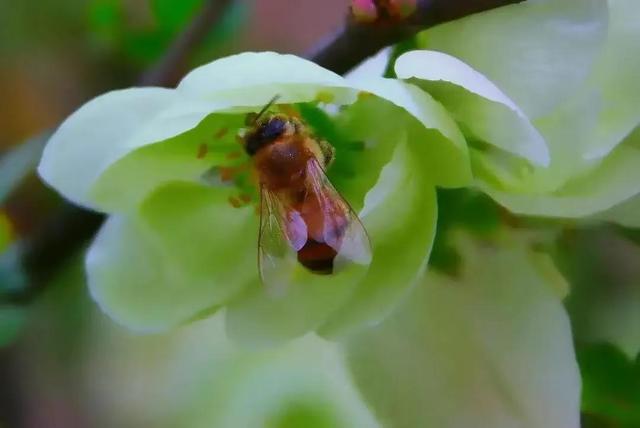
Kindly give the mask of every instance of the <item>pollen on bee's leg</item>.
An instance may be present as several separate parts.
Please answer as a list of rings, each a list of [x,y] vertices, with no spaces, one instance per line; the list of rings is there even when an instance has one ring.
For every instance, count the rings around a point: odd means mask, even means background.
[[[203,159],[208,153],[208,145],[204,143],[203,143],[198,146],[198,150],[196,156],[197,159]]]
[[[226,154],[226,158],[229,160],[234,160],[239,158],[243,155],[242,154],[241,152],[234,151]]]
[[[246,194],[240,194],[239,197],[240,201],[246,205],[252,202],[252,198],[250,195]]]

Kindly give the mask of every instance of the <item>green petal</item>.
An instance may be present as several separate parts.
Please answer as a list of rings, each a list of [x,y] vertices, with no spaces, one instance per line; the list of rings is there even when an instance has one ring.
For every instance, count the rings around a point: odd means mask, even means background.
[[[353,102],[354,92],[342,77],[309,61],[296,56],[279,54],[274,52],[248,52],[223,58],[197,68],[190,72],[180,83],[177,88],[180,92],[209,101],[213,100],[226,103],[230,106],[254,106],[263,104],[276,95],[280,95],[280,102],[287,103],[313,101],[322,93],[329,94],[334,97],[334,101],[339,104]]]
[[[588,216],[607,209],[640,193],[640,168],[640,150],[631,146],[624,145],[619,147],[591,171],[570,181],[564,186],[555,192],[547,194],[512,193],[498,190],[481,181],[479,187],[502,205],[517,214],[571,218]]]
[[[398,428],[422,426],[495,428],[520,426],[537,427],[578,427],[580,414],[580,379],[573,349],[570,323],[562,304],[531,263],[529,251],[519,244],[489,245],[485,243],[470,244],[468,240],[461,246],[465,263],[461,277],[453,278],[434,273],[428,274],[426,280],[392,317],[379,326],[353,340],[348,346],[350,364],[358,386],[381,419]]]
[[[535,164],[545,166],[549,164],[549,153],[543,138],[517,105],[488,79],[467,65],[453,57],[439,52],[429,51],[413,51],[402,55],[395,63],[395,70],[398,77],[404,79],[415,78],[420,79],[420,85],[446,107],[458,121],[462,123],[476,139],[487,142],[514,154],[522,156]]]
[[[136,216],[110,216],[89,250],[86,260],[90,291],[103,310],[118,322],[138,331],[159,331],[187,321],[201,312],[225,303],[257,276],[256,250],[257,220],[252,208],[232,209],[228,203],[229,190],[175,182],[157,190],[144,202]]]
[[[420,158],[421,168],[428,170],[435,184],[447,187],[457,187],[469,184],[471,177],[467,146],[464,137],[455,122],[441,104],[436,101],[428,94],[411,84],[393,79],[374,78],[349,82],[356,88],[366,93],[370,93],[409,113],[410,120],[403,120],[397,115],[382,118],[380,122],[370,121],[369,125],[374,129],[385,128],[387,133],[401,134],[408,130],[409,143],[424,155]]]
[[[357,266],[351,269],[328,276],[315,275],[307,272],[305,281],[291,285],[283,295],[275,295],[269,292],[261,282],[256,280],[248,290],[228,305],[226,311],[227,331],[230,337],[236,341],[251,347],[272,346],[302,335],[319,327],[326,319],[329,314],[333,312],[352,294],[353,290],[367,270]]]
[[[529,118],[534,119],[545,114],[578,89],[587,77],[594,59],[605,36],[607,17],[607,6],[604,0],[539,0],[528,1],[506,6],[441,25],[422,33],[421,47],[447,53],[460,59],[485,75],[513,99]]]
[[[159,140],[157,139],[143,139],[136,137],[150,121],[151,123],[179,100],[178,95],[173,90],[158,88],[133,88],[110,92],[95,98],[84,105],[65,120],[47,143],[37,171],[43,179],[70,200],[77,204],[92,208],[98,207],[89,195],[90,188],[104,170],[112,163],[134,149]],[[152,130],[161,141],[183,131],[173,126],[163,127],[160,120],[159,127]]]
[[[593,124],[599,112],[597,94],[586,92],[577,97],[572,98],[548,116],[537,120],[536,125],[546,140],[551,153],[551,165],[545,168],[535,167],[512,155],[494,147],[483,147],[472,150],[472,161],[476,178],[499,190],[516,193],[541,194],[556,191],[577,176],[583,175],[598,162],[586,160],[585,155]]]
[[[195,182],[202,181],[204,174],[214,166],[224,166],[239,160],[232,160],[231,153],[236,152],[241,160],[247,160],[242,149],[236,139],[237,131],[244,123],[244,114],[212,114],[205,117],[206,111],[199,114],[202,120],[199,124],[190,118],[184,123],[185,116],[176,119],[181,123],[180,128],[188,129],[194,123],[194,128],[169,139],[132,150],[128,155],[114,162],[103,171],[90,190],[91,198],[103,209],[110,212],[124,211],[134,206],[147,196],[153,190],[166,183],[177,180]],[[158,130],[168,127],[169,117],[149,124],[148,129]],[[201,152],[206,146],[206,153]],[[151,141],[155,138],[141,140]]]
[[[640,122],[640,85],[638,85],[638,76],[640,76],[640,56],[636,54],[640,49],[640,26],[637,19],[640,14],[640,2],[633,0],[609,0],[610,19],[608,37],[602,53],[597,60],[594,74],[589,82],[589,86],[595,88],[602,96],[601,106],[602,112],[589,140],[589,149],[587,156],[591,158],[604,156],[608,153],[632,131]]]
[[[628,228],[640,228],[640,196],[636,196],[625,201],[620,204],[616,205],[610,209],[600,213],[596,214],[593,218],[597,220],[612,222]]]
[[[373,247],[373,260],[366,277],[359,284],[354,293],[344,305],[335,313],[331,315],[326,324],[319,330],[321,334],[332,337],[344,336],[365,326],[377,324],[386,317],[412,287],[419,276],[424,273],[435,234],[437,213],[435,189],[426,170],[422,168],[404,143],[397,148],[393,160],[383,170],[378,182],[367,195],[361,218],[371,238]]]
[[[177,90],[157,88],[135,88],[109,92],[90,101],[69,117],[51,138],[46,147],[38,170],[44,180],[73,202],[95,209],[108,211],[128,208],[156,186],[171,179],[191,179],[215,164],[210,158],[197,162],[197,146],[208,143],[213,137],[207,131],[213,131],[214,121],[206,119],[210,114],[223,110],[232,110],[240,113],[259,108],[275,95],[280,95],[280,102],[331,101],[339,104],[353,102],[357,91],[349,87],[343,78],[310,62],[294,56],[271,53],[247,53],[221,59],[194,70],[182,81]],[[110,170],[106,180],[96,184],[102,174],[120,159],[125,163]],[[122,183],[131,180],[131,174],[137,175],[130,191],[123,191]],[[164,147],[152,148],[145,147],[158,142],[166,143]],[[135,156],[133,160],[124,160],[133,151]],[[228,133],[229,138],[235,137],[234,131]],[[212,153],[220,155],[212,146]],[[225,159],[216,159],[218,164]],[[139,162],[143,169],[138,171]]]

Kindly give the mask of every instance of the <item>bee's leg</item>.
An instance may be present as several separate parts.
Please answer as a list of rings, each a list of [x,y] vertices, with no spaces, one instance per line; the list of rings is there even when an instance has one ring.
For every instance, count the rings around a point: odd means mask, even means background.
[[[324,166],[325,170],[329,168],[333,162],[335,158],[335,149],[330,143],[325,140],[320,140],[319,145],[323,156]]]

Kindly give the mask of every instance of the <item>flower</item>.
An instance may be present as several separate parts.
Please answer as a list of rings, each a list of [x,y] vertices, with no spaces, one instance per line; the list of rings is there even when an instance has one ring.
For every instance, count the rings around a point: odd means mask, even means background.
[[[478,241],[461,232],[455,237],[456,245],[462,256],[463,268],[459,276],[453,277],[430,271],[413,293],[394,314],[378,326],[360,334],[347,344],[349,363],[357,385],[380,419],[395,427],[412,427],[416,426],[502,428],[517,426],[560,428],[578,427],[580,423],[580,376],[573,349],[571,328],[567,314],[558,296],[558,272],[538,268],[540,255],[531,249],[528,239],[509,230],[503,230],[491,240]]]
[[[463,186],[472,179],[465,140],[454,121],[440,104],[412,84],[390,79],[350,81],[296,56],[265,52],[240,54],[215,61],[191,71],[175,89],[133,88],[110,92],[88,102],[66,120],[47,143],[38,171],[44,180],[73,202],[110,215],[86,255],[89,291],[104,311],[120,323],[142,332],[161,331],[226,308],[227,329],[235,338],[253,343],[277,342],[314,330],[328,336],[338,336],[383,319],[425,269],[435,231],[436,213],[435,186]],[[228,201],[256,193],[248,174],[236,174],[232,183],[224,174],[231,169],[242,171],[250,163],[236,139],[244,124],[246,113],[258,111],[277,93],[278,103],[297,109],[311,127],[336,147],[336,160],[328,173],[334,185],[360,215],[372,242],[373,260],[364,277],[317,276],[303,287],[293,287],[281,296],[270,295],[260,283],[256,263],[258,219],[254,205],[236,208]]]
[[[429,68],[434,53],[410,53],[395,64],[399,76],[424,79],[423,86],[436,89],[431,94],[457,115],[457,119],[466,125],[476,186],[517,214],[559,217],[584,217],[603,212],[627,200],[640,192],[638,134],[631,133],[640,123],[640,90],[636,79],[640,72],[640,60],[632,54],[640,48],[640,27],[634,17],[640,13],[640,4],[632,0],[561,0],[557,1],[530,1],[508,6],[435,27],[420,35],[419,46],[455,56],[490,78],[509,100],[513,100],[549,146],[549,165],[535,164],[513,156],[514,152],[496,141],[506,129],[497,105],[489,103],[469,105],[465,100],[473,95],[462,93],[459,98],[450,96],[455,89],[439,80],[450,81],[449,71],[443,70],[439,74]],[[478,88],[494,91],[467,70],[464,81],[452,82],[474,93]],[[600,218],[617,220],[618,214],[601,213]],[[521,141],[528,135],[512,132],[509,136]],[[510,106],[504,98],[492,100]],[[629,202],[623,215],[629,217]]]
[[[435,27],[421,34],[417,41],[422,50],[405,53],[395,63],[396,76],[423,88],[450,111],[468,140],[475,186],[516,214],[611,220],[627,226],[639,227],[640,177],[638,151],[640,115],[637,77],[640,71],[640,61],[630,53],[638,50],[640,27],[635,19],[640,6],[634,1],[542,0],[519,3]],[[432,268],[396,312],[379,325],[360,334],[348,343],[348,354],[357,384],[380,418],[398,427],[421,425],[444,427],[473,426],[496,428],[518,425],[541,427],[579,427],[581,382],[574,350],[571,327],[562,300],[570,288],[547,255],[533,249],[540,247],[512,230],[502,230],[481,241],[464,234],[455,237],[459,271],[449,276]],[[596,329],[590,335],[616,343],[634,359],[637,353],[637,334],[633,322],[638,299],[615,288],[616,298],[603,307],[601,293],[597,293]],[[585,258],[575,257],[583,275]],[[594,390],[587,377],[588,394]]]

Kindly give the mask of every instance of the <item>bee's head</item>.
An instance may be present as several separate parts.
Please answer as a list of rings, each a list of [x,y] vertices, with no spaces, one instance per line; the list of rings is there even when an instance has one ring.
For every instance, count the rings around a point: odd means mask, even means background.
[[[245,149],[248,154],[252,156],[263,147],[272,143],[282,136],[291,135],[296,132],[297,126],[296,121],[281,114],[272,114],[270,115],[265,115],[255,121],[251,129],[248,130],[245,136]]]

